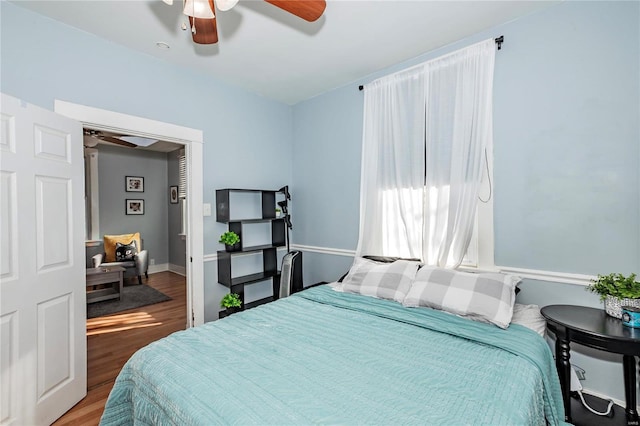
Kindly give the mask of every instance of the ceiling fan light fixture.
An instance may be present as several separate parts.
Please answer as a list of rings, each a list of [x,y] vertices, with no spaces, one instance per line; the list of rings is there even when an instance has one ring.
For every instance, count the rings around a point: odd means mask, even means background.
[[[131,143],[137,146],[147,147],[157,142],[158,142],[158,140],[149,138],[132,136],[119,136],[118,139]]]
[[[196,18],[205,19],[211,19],[215,18],[213,2],[212,0],[184,0],[183,14]]]
[[[238,0],[217,0],[216,5],[217,9],[221,11],[227,11],[234,7],[238,2]]]
[[[184,14],[188,16],[189,22],[189,27],[183,22],[182,27],[183,31],[188,28],[191,30],[193,42],[199,44],[214,44],[218,42],[217,23],[215,14],[215,10],[226,11],[232,8],[237,4],[238,0],[183,0],[182,8]],[[307,21],[312,22],[320,18],[324,12],[326,7],[326,0],[263,0],[289,13]]]

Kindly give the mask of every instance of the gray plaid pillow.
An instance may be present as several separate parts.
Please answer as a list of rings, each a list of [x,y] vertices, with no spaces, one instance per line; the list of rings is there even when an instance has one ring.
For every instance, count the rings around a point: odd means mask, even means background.
[[[459,315],[466,316],[474,320],[492,323],[502,328],[507,328],[511,322],[515,300],[515,287],[522,280],[516,276],[497,273],[467,273],[454,270],[427,266],[423,266],[418,272],[402,305],[409,307],[419,307],[424,306],[442,310]]]
[[[402,303],[409,289],[418,269],[419,263],[414,261],[398,260],[391,263],[381,263],[361,258],[356,258],[349,272],[342,282],[342,291],[347,292],[361,294],[383,299],[393,300]]]

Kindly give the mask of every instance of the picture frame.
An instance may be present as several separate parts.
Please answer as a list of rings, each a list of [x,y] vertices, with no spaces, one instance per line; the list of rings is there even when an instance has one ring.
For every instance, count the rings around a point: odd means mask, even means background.
[[[178,204],[179,200],[178,199],[178,186],[170,186],[169,192],[169,196],[170,204]]]
[[[125,205],[125,209],[126,215],[144,215],[144,199],[126,199]]]
[[[144,192],[144,177],[132,176],[125,176],[125,192]]]

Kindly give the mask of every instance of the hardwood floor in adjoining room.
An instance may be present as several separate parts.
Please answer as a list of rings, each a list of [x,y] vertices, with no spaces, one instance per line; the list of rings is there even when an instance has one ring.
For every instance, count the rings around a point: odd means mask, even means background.
[[[87,339],[88,389],[87,396],[61,417],[54,425],[98,425],[106,401],[116,377],[124,364],[134,352],[150,343],[175,332],[186,328],[186,278],[171,272],[162,272],[150,275],[143,285],[148,285],[168,295],[173,300],[121,312],[113,315],[89,319],[87,321]]]

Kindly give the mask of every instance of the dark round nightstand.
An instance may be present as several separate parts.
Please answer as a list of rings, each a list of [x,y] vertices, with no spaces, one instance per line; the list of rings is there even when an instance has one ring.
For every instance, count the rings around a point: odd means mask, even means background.
[[[569,305],[550,305],[541,309],[542,315],[546,318],[548,330],[555,334],[556,338],[555,350],[556,354],[556,365],[561,385],[565,409],[566,422],[571,422],[570,402],[570,343],[575,342],[593,348],[623,355],[626,410],[628,424],[638,424],[638,414],[636,406],[636,379],[635,356],[640,356],[640,330],[624,326],[620,320],[610,316],[602,309]]]

